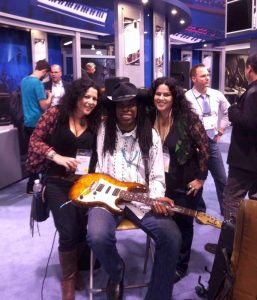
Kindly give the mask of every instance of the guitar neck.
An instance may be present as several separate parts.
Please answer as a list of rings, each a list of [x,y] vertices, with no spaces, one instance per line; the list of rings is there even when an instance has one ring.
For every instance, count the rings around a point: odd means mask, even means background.
[[[145,194],[139,193],[135,193],[123,190],[123,191],[120,192],[120,197],[124,200],[128,202],[135,201],[146,204],[146,205],[151,206],[152,204],[155,200],[151,198],[146,196]],[[175,205],[172,207],[169,205],[165,203],[164,203],[168,208],[169,211],[176,212],[185,215],[189,216],[196,217],[197,213],[197,211],[183,207]]]

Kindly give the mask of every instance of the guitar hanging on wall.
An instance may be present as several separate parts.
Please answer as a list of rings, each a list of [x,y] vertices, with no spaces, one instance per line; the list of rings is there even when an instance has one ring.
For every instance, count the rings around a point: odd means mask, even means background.
[[[119,205],[127,202],[136,201],[151,206],[153,199],[146,196],[147,188],[145,185],[138,183],[120,181],[108,175],[100,173],[91,173],[80,177],[70,189],[69,196],[73,203],[80,206],[91,207],[103,207],[114,214],[120,214],[124,211]],[[175,205],[174,207],[169,206],[170,213],[174,212],[194,217],[195,218],[204,224],[213,226],[220,229],[223,222],[205,213]]]

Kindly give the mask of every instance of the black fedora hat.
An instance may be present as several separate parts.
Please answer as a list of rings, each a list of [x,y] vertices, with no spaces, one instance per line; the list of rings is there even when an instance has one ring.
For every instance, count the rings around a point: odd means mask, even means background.
[[[131,100],[136,98],[138,94],[138,90],[136,87],[136,86],[129,82],[122,82],[115,86],[115,87],[111,96],[112,96],[112,100],[109,102],[122,102]]]

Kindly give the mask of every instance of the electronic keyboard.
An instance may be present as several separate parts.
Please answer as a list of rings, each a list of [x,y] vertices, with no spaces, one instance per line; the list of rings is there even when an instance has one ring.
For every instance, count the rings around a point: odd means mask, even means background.
[[[95,24],[101,26],[105,26],[106,21],[108,16],[108,9],[102,8],[91,7],[87,5],[72,2],[72,1],[45,0],[37,0],[36,4],[39,7],[55,12],[74,18],[90,23]]]

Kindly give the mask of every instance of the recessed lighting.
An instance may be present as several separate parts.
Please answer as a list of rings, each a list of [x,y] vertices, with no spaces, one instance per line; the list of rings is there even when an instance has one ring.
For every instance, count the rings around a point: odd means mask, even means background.
[[[181,19],[180,22],[181,25],[185,24],[185,20],[183,19]]]
[[[202,46],[206,48],[207,46],[207,44],[202,44],[204,45]]]
[[[175,15],[179,12],[175,9],[172,9],[171,12],[172,15]]]
[[[148,2],[148,0],[142,0],[142,4],[147,4]]]

